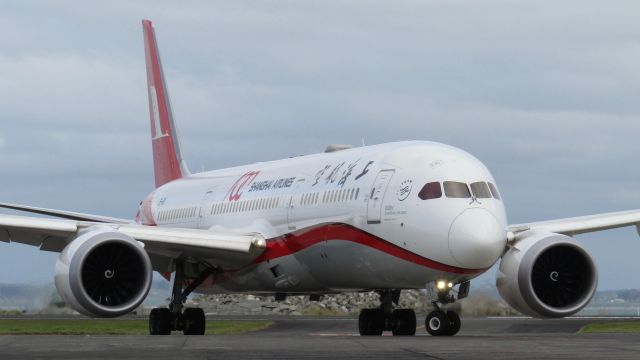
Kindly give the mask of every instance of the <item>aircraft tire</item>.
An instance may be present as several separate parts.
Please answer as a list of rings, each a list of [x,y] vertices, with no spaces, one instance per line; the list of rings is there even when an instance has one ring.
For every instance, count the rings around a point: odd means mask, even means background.
[[[381,336],[384,329],[385,320],[383,311],[380,309],[362,309],[359,316],[359,332],[361,336]]]
[[[452,336],[456,335],[459,331],[461,327],[461,320],[458,314],[454,311],[448,311],[447,310],[446,315],[449,320],[449,329],[446,335],[448,336]]]
[[[450,321],[445,312],[438,310],[434,310],[428,314],[425,320],[425,327],[428,333],[433,336],[439,336],[448,335],[450,326]]]
[[[149,327],[150,335],[171,335],[171,312],[166,308],[155,308],[151,310],[149,317]]]
[[[204,311],[200,308],[188,308],[184,310],[183,317],[184,323],[184,327],[183,331],[184,335],[204,335],[206,328],[206,321]]]
[[[392,321],[393,325],[392,334],[395,336],[414,336],[416,331],[416,316],[414,310],[410,309],[395,309],[392,314]]]

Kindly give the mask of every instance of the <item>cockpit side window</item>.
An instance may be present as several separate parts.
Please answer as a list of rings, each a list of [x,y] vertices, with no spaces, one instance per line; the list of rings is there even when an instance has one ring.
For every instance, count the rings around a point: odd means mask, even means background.
[[[439,182],[431,182],[426,184],[425,184],[421,190],[418,195],[420,199],[425,200],[438,198],[442,197],[442,192],[441,187]]]
[[[471,198],[471,194],[468,187],[465,183],[449,181],[445,181],[443,184],[445,193],[447,197],[452,198]]]
[[[499,194],[495,185],[489,182],[488,185],[491,193],[495,199],[500,200],[501,198]]]
[[[493,196],[492,195],[489,188],[485,182],[477,182],[470,184],[470,186],[474,196],[477,198],[490,198]]]

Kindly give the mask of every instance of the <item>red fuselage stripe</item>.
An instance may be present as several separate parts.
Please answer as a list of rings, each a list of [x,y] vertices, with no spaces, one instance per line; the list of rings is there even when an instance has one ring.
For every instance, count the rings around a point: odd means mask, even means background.
[[[271,239],[267,240],[267,249],[257,258],[253,261],[253,265],[266,261],[293,254],[324,241],[348,241],[373,248],[387,254],[404,260],[413,263],[436,270],[458,274],[476,274],[484,271],[487,269],[471,269],[456,267],[434,261],[416,254],[391,243],[383,239],[350,225],[338,223],[326,224],[300,230]]]

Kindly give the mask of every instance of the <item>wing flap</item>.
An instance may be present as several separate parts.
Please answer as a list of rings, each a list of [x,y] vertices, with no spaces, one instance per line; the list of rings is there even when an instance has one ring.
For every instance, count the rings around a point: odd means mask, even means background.
[[[139,225],[124,225],[115,227],[120,231],[131,236],[136,239],[145,243],[163,244],[185,246],[207,249],[214,249],[235,252],[248,253],[252,246],[260,247],[264,242],[264,237],[256,233],[240,234],[215,232],[206,230],[175,228],[155,227]]]
[[[554,220],[511,225],[507,227],[507,230],[515,234],[530,230],[540,230],[572,236],[580,234],[599,231],[628,226],[640,226],[640,210],[625,211],[599,214],[577,217],[560,219]]]

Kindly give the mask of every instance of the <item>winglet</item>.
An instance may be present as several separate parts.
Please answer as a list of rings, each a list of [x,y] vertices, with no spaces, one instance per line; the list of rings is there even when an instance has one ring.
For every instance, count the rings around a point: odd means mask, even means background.
[[[154,166],[155,182],[156,188],[176,179],[189,175],[189,171],[181,151],[179,139],[173,116],[169,95],[166,85],[152,21],[146,19],[142,21],[144,39],[150,118]]]

